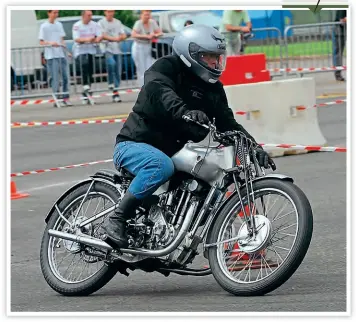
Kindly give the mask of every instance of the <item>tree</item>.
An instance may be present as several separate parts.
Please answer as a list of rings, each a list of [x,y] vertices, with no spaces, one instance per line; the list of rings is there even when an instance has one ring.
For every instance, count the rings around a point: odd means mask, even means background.
[[[135,22],[138,18],[137,14],[136,14],[131,10],[116,10],[115,14],[115,18],[119,19],[123,24],[131,28],[132,28]],[[81,14],[81,10],[60,10],[59,15],[59,16],[63,17],[70,16],[80,16]],[[37,19],[44,19],[48,17],[47,12],[47,10],[36,10],[36,13]],[[104,11],[102,10],[93,10],[93,15],[104,15]]]

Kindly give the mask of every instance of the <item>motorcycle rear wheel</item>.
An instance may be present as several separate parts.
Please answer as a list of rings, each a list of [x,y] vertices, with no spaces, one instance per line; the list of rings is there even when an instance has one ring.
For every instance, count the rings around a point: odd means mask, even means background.
[[[42,238],[40,253],[40,263],[43,276],[50,287],[57,292],[66,296],[87,296],[97,291],[107,284],[117,273],[117,269],[92,255],[85,253],[83,245],[73,242],[63,240],[56,237],[49,236],[48,231],[50,229],[65,231],[70,226],[59,215],[55,209],[48,222]],[[104,182],[97,181],[94,184],[79,214],[78,222],[82,221],[95,215],[101,210],[106,209],[118,202],[120,198],[120,194],[116,188]],[[90,183],[86,183],[79,186],[73,191],[68,194],[58,205],[63,216],[69,221],[74,220],[74,216],[89,187]],[[104,219],[102,218],[86,226],[86,234],[94,235],[100,227]],[[99,198],[103,198],[103,209],[99,209],[100,201],[93,212],[89,211],[85,212],[85,209],[89,210],[90,205],[96,206],[92,201]],[[63,270],[59,268],[66,258],[69,263],[67,267],[64,261]],[[65,256],[59,261],[56,257],[61,255],[61,251]],[[90,267],[94,267],[94,273],[89,274]],[[72,274],[78,277],[77,280],[73,280]],[[86,270],[88,276],[84,278]],[[82,268],[75,267],[81,265]]]

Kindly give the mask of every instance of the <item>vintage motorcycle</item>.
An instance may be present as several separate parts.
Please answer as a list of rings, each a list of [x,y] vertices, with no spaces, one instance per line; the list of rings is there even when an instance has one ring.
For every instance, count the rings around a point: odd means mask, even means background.
[[[127,249],[115,249],[101,228],[104,220],[121,201],[134,176],[123,169],[98,171],[94,175],[70,188],[54,204],[45,218],[46,226],[41,243],[40,258],[41,270],[49,286],[57,292],[67,296],[89,295],[103,287],[119,272],[128,276],[127,269],[161,273],[167,276],[173,273],[184,275],[205,276],[211,273],[224,290],[238,296],[250,296],[263,295],[276,289],[288,280],[302,263],[310,244],[313,228],[313,218],[311,206],[306,196],[293,182],[292,178],[279,174],[267,174],[258,164],[255,151],[256,145],[242,133],[237,131],[217,132],[214,122],[209,124],[209,142],[207,146],[190,141],[172,157],[176,171],[174,176],[138,207],[135,218],[127,221],[127,230],[129,245]],[[206,267],[196,268],[188,267],[200,252],[199,246],[210,265]]]

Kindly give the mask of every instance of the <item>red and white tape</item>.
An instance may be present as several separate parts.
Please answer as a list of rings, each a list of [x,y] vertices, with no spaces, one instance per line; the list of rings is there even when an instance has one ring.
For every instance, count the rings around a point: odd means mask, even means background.
[[[270,69],[267,71],[272,72],[308,72],[327,71],[346,70],[346,66],[336,66],[334,67],[319,67],[301,68],[303,67],[297,68],[278,68]]]
[[[51,172],[61,170],[70,169],[75,168],[88,166],[92,165],[99,164],[107,163],[112,161],[112,159],[110,159],[106,160],[96,161],[84,163],[74,165],[70,165],[66,166],[58,167],[42,170],[38,170],[28,171],[16,173],[11,173],[11,177],[16,177],[29,175],[34,174],[38,174],[47,172]]]
[[[328,152],[346,152],[346,148],[340,147],[332,147],[312,146],[308,146],[288,144],[270,144],[260,143],[261,146],[266,147],[276,147],[286,149],[293,148],[293,149],[313,151]],[[68,169],[82,167],[99,164],[108,163],[113,161],[111,158],[106,160],[96,161],[78,164],[52,168],[47,169],[43,170],[38,170],[28,171],[16,173],[11,173],[11,177],[16,177],[29,175],[34,174],[39,174],[47,172],[51,172],[55,171]]]
[[[343,100],[337,100],[329,102],[322,103],[316,104],[315,105],[311,107],[301,106],[296,106],[296,109],[299,110],[304,110],[313,108],[324,107],[332,105],[336,105],[346,103],[347,100],[345,99],[341,99]],[[245,115],[249,113],[250,112],[244,111],[238,111],[234,113],[238,115]],[[252,110],[251,112],[253,112]]]
[[[66,121],[55,121],[33,122],[12,122],[10,126],[14,128],[19,127],[26,127],[45,126],[49,126],[56,125],[54,126],[64,125],[68,125],[91,124],[98,124],[119,123],[123,123],[127,120],[124,118],[122,119],[118,119],[88,120]],[[342,104],[346,102],[346,98],[342,100],[338,100],[331,102],[322,103],[314,105],[313,107],[322,107],[339,104]],[[311,108],[311,107],[300,106],[296,106],[296,110],[305,110]],[[245,111],[238,111],[234,114],[241,115],[245,115],[249,113]]]
[[[11,123],[11,126],[16,128],[17,127],[24,127],[43,126],[48,126],[57,125],[55,126],[64,125],[68,125],[89,124],[97,124],[118,123],[123,123],[127,120],[124,118],[120,119],[116,119],[98,120],[87,120],[67,121],[61,121],[31,122],[15,122]]]
[[[22,105],[20,106],[31,105],[37,105],[42,104],[53,103],[56,101],[53,99],[46,99],[48,100],[42,99],[39,99],[35,100],[11,100],[11,106]],[[118,91],[119,95],[122,95],[136,93],[140,92],[140,89],[128,89],[126,90]],[[91,98],[96,98],[108,96],[112,96],[114,94],[111,92],[107,92],[109,93],[104,93],[93,95],[92,94]],[[86,97],[73,97],[70,101],[76,101],[89,99]],[[64,99],[58,99],[59,102],[64,101]]]
[[[325,152],[347,152],[347,149],[343,147],[333,147],[313,146],[296,145],[292,144],[270,144],[260,143],[260,145],[267,148],[271,147],[275,147],[279,148],[288,149],[292,148],[298,150],[316,151]]]
[[[317,104],[312,107],[298,106],[296,106],[296,109],[299,110],[304,110],[317,107],[324,107],[332,105],[336,105],[346,103],[347,100],[345,99],[341,99],[343,100],[337,100],[330,102],[321,103]]]

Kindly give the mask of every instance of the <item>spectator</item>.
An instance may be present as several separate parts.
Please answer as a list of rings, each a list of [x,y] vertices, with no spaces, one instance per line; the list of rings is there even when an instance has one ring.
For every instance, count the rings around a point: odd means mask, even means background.
[[[80,74],[82,75],[83,93],[83,97],[88,97],[92,95],[91,88],[91,84],[95,81],[93,80],[94,68],[94,60],[97,49],[96,44],[102,40],[101,31],[99,26],[96,22],[92,21],[92,11],[88,10],[84,10],[81,15],[82,19],[75,23],[72,31],[73,35],[73,39],[75,42],[73,50],[74,57],[76,61],[80,68]]]
[[[11,67],[11,90],[12,92],[15,88],[15,84],[16,80],[15,79],[16,77],[14,69]]]
[[[98,24],[101,28],[103,39],[110,41],[105,45],[105,55],[108,68],[108,74],[109,90],[113,90],[113,102],[121,102],[120,95],[119,97],[118,90],[121,80],[122,64],[122,60],[120,47],[119,42],[124,41],[122,40],[126,39],[126,34],[123,28],[122,24],[120,20],[114,18],[115,10],[104,10],[105,16]]]
[[[47,71],[48,69],[47,62],[44,55],[44,52],[42,52],[41,55],[41,60],[43,68],[44,69],[40,71],[40,81],[45,82],[46,84],[46,86],[51,87],[52,85],[52,80],[51,75],[49,75]]]
[[[137,77],[139,82],[140,88],[144,83],[144,72],[153,64],[155,60],[152,56],[151,49],[151,43],[152,39],[156,38],[162,35],[162,33],[155,20],[151,19],[151,10],[141,10],[141,19],[135,22],[131,36],[135,39],[132,48],[132,56],[135,63],[137,72]]]
[[[334,66],[342,66],[342,60],[343,54],[345,47],[346,27],[347,19],[347,11],[345,10],[336,10],[335,22],[339,22],[343,23],[340,25],[336,25],[334,29],[333,38],[333,62]],[[335,79],[339,81],[345,81],[345,80],[341,75],[341,70],[339,70],[335,72]]]
[[[192,20],[188,20],[184,23],[184,27],[188,26],[193,24],[193,21]]]
[[[67,58],[65,52],[65,46],[64,39],[65,33],[61,22],[56,21],[59,11],[57,10],[48,10],[48,21],[42,24],[40,27],[39,35],[40,45],[46,46],[44,53],[44,57],[46,61],[46,66],[51,77],[52,90],[56,99],[60,98],[57,95],[59,91],[59,75],[62,74],[63,98],[63,106],[72,106],[69,100],[68,75]],[[57,100],[54,104],[55,107],[60,107],[62,106]]]
[[[220,28],[220,32],[226,35],[227,52],[228,56],[236,55],[240,55],[242,41],[241,40],[241,33],[246,33],[251,31],[252,27],[248,13],[244,10],[224,10],[222,21]],[[244,22],[247,26],[241,26]]]

